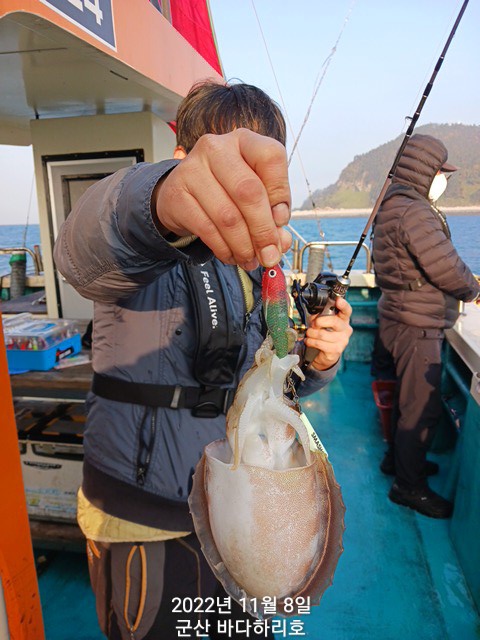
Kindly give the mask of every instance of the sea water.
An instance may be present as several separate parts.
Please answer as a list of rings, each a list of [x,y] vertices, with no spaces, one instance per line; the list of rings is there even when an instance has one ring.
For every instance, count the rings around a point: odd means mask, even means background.
[[[33,250],[35,244],[40,245],[40,230],[38,224],[31,224],[26,229],[25,225],[0,225],[0,249],[10,248],[8,249],[25,247]],[[0,254],[0,277],[10,273],[10,269],[9,262],[11,255],[7,254]],[[27,271],[33,271],[33,262],[31,257],[27,252]]]
[[[337,218],[323,217],[318,221],[314,219],[296,219],[292,220],[292,226],[303,238],[309,242],[325,240],[330,241],[358,241],[367,222],[368,216],[360,217],[345,217]],[[475,274],[480,274],[480,215],[449,215],[448,220],[452,235],[452,240],[460,256]],[[32,249],[35,244],[40,244],[40,236],[39,225],[29,225],[25,235],[25,225],[0,225],[0,248],[25,246]],[[325,261],[323,269],[341,271],[346,268],[353,254],[355,246],[331,246]],[[366,252],[362,249],[354,265],[355,269],[365,270],[366,264]],[[9,273],[9,255],[0,255],[0,275]],[[31,259],[27,254],[27,270],[33,267]],[[369,246],[370,230],[364,243]],[[291,254],[287,254],[287,263],[291,258]]]
[[[361,217],[321,218],[319,222],[314,219],[294,219],[291,225],[302,238],[310,242],[315,241],[353,241],[358,242],[367,223],[368,216]],[[480,274],[480,215],[449,215],[447,219],[451,231],[453,244],[462,259],[475,274]],[[342,271],[347,268],[356,246],[330,246],[324,264],[324,270]],[[362,270],[366,268],[366,251],[362,248],[352,268]],[[370,247],[370,228],[363,243]],[[306,255],[302,267],[306,269]],[[292,257],[287,253],[287,259]]]

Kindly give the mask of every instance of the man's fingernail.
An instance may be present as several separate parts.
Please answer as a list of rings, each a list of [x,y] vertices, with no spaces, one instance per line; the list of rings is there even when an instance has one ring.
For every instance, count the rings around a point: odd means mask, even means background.
[[[259,265],[259,264],[258,260],[254,259],[252,260],[247,262],[240,266],[246,271],[252,271],[256,269]]]
[[[285,225],[289,223],[290,217],[290,210],[289,206],[285,203],[280,203],[272,207],[272,213],[275,224],[280,227]]]
[[[261,262],[263,266],[268,267],[275,266],[280,261],[281,255],[278,249],[275,245],[270,245],[265,247],[260,250],[260,254]]]

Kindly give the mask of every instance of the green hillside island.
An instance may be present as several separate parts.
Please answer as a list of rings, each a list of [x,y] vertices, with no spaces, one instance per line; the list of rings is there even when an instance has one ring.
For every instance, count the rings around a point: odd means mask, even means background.
[[[404,136],[403,135],[366,153],[356,156],[341,173],[339,179],[333,184],[323,189],[316,190],[301,206],[299,210],[326,209],[371,209],[381,190]],[[415,128],[415,133],[429,134],[443,141],[449,152],[449,161],[461,169],[452,178],[441,202],[441,207],[480,207],[480,125],[446,124],[429,124]]]

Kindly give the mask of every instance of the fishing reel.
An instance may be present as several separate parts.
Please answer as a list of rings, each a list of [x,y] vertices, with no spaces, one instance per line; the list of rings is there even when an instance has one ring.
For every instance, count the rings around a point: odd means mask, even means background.
[[[298,312],[301,323],[300,326],[295,327],[297,331],[305,332],[307,327],[309,315],[334,315],[336,312],[336,300],[340,297],[344,298],[350,285],[350,278],[345,275],[341,276],[328,272],[320,272],[313,282],[309,282],[302,285],[298,280],[294,280],[291,289],[291,294]],[[312,362],[319,350],[312,348],[306,348],[304,358],[306,364]]]

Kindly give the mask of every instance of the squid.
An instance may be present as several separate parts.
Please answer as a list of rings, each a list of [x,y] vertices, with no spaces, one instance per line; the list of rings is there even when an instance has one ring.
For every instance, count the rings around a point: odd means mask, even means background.
[[[286,284],[280,266],[265,271],[263,287],[264,305],[269,334],[255,355],[255,362],[241,380],[227,418],[226,437],[208,444],[195,470],[189,504],[197,535],[208,563],[228,594],[243,606],[245,611],[259,618],[265,617],[263,602],[275,599],[277,615],[299,615],[295,603],[318,604],[325,590],[330,585],[342,551],[345,505],[325,449],[294,401],[286,396],[285,391],[293,373],[302,378],[298,355],[289,353],[289,330],[285,322]]]

